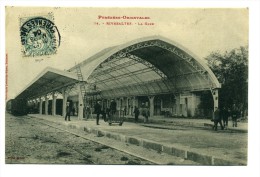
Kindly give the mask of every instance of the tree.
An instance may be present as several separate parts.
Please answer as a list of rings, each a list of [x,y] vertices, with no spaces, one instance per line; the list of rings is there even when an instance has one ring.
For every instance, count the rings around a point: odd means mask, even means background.
[[[235,104],[238,109],[243,112],[247,111],[248,101],[248,46],[240,47],[241,48],[230,50],[232,51],[226,51],[223,55],[219,51],[213,52],[205,58],[207,61],[209,66],[218,79],[222,86],[219,92],[219,107],[226,107],[230,109]]]

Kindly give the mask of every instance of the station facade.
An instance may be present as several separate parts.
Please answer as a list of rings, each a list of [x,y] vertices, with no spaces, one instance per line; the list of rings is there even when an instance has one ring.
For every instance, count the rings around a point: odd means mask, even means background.
[[[221,86],[217,79],[207,65],[195,55],[187,49],[175,42],[160,36],[152,36],[139,39],[117,46],[113,46],[105,49],[93,56],[74,66],[67,71],[62,71],[48,67],[33,80],[16,98],[27,99],[32,112],[36,112],[40,114],[59,115],[65,115],[66,107],[66,103],[70,101],[72,108],[72,113],[80,118],[83,118],[86,106],[89,106],[94,113],[93,106],[97,100],[101,101],[103,111],[109,108],[111,100],[117,101],[117,111],[124,111],[124,115],[133,115],[133,110],[135,106],[139,107],[143,104],[150,108],[150,116],[159,116],[194,117],[198,115],[202,92],[207,91],[211,93],[214,106],[212,110],[218,106],[218,90]]]

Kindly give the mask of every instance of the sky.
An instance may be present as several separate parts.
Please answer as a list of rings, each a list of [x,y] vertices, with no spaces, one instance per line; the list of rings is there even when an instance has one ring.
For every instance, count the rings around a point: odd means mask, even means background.
[[[132,40],[148,36],[159,35],[167,38],[180,44],[202,59],[214,51],[224,52],[240,46],[248,45],[249,21],[248,9],[244,8],[222,9],[198,8],[200,9],[191,8],[187,9],[183,8],[153,8],[149,9],[143,8],[65,8],[67,7],[58,8],[46,7],[48,8],[24,7],[6,7],[6,53],[8,57],[8,86],[7,99],[13,98],[25,88],[45,67],[50,66],[62,70],[66,70],[74,66],[75,64],[85,60],[105,48],[126,43]],[[50,13],[53,15],[55,24],[60,32],[61,38],[61,44],[58,49],[56,54],[47,56],[35,57],[23,57],[21,52],[20,25],[20,18],[26,18],[38,16],[44,16]],[[126,16],[133,17],[138,16],[151,18],[146,20],[123,20],[99,19],[98,16]],[[130,22],[134,25],[102,25],[107,22]],[[155,25],[136,25],[143,22],[153,23]],[[100,24],[96,26],[96,22]]]

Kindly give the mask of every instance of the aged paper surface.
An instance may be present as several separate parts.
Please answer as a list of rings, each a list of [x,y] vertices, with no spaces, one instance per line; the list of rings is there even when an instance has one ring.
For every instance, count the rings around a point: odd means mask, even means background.
[[[32,8],[6,7],[6,52],[8,60],[8,70],[10,74],[8,76],[8,90],[7,99],[15,97],[35,76],[47,66],[51,66],[61,70],[68,69],[87,58],[106,48],[113,46],[122,44],[140,38],[158,35],[174,40],[201,58],[206,57],[210,52],[218,50],[224,51],[244,45],[248,44],[248,9],[167,9],[152,9],[142,8],[138,9],[132,8],[64,8]],[[37,55],[33,52],[25,54],[24,50],[25,46],[21,44],[23,36],[20,30],[22,20],[39,17],[43,17],[48,16],[52,16],[54,24],[59,31],[60,39],[57,38],[57,43],[55,49],[55,53]],[[16,73],[24,73],[21,75]]]
[[[5,9],[6,20],[5,31],[5,43],[6,47],[5,52],[6,72],[5,97],[6,101],[14,98],[22,92],[23,92],[46,67],[50,67],[64,71],[69,69],[107,48],[123,45],[131,41],[138,40],[152,36],[158,36],[175,41],[182,47],[202,60],[212,52],[217,51],[223,52],[249,44],[249,9],[245,8],[181,8],[100,8],[78,7],[16,7],[7,6]],[[98,171],[100,167],[94,165],[93,169]],[[61,168],[68,168],[66,165]],[[84,171],[89,170],[84,167]],[[142,170],[138,168],[135,170]]]

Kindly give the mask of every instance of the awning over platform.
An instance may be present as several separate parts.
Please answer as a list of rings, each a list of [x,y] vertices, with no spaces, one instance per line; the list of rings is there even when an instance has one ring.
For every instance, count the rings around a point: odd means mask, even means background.
[[[56,69],[49,67],[48,67],[42,71],[39,75],[20,92],[16,98],[21,99],[35,98],[51,92],[58,91],[60,91],[63,87],[75,84],[78,80],[77,76],[75,73],[71,73],[69,72]]]
[[[105,49],[73,67],[68,71],[76,73],[78,65],[81,69],[84,80],[87,84],[87,94],[92,95],[98,93],[105,98],[109,98],[131,96],[139,96],[165,94],[172,93],[193,92],[217,89],[221,87],[221,85],[212,71],[206,64],[204,60],[202,60],[186,48],[175,42],[161,36],[151,36],[134,40],[121,45],[110,47]]]

